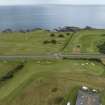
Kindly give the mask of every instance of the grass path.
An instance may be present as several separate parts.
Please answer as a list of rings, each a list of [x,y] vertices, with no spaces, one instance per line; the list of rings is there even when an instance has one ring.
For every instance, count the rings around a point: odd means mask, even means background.
[[[68,45],[68,43],[69,45],[71,41],[73,36],[74,36],[75,33],[71,33],[70,37],[68,38],[64,45],[61,49],[60,52],[61,50],[61,52],[65,50],[65,49]]]

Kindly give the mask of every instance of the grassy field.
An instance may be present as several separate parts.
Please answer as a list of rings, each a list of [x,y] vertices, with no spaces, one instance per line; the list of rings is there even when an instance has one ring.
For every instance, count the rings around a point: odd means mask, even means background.
[[[92,60],[67,60],[45,61],[33,61],[29,60],[25,62],[24,63],[24,67],[19,71],[14,74],[12,78],[8,79],[5,81],[0,82],[0,105],[65,105],[68,100],[73,104],[70,105],[75,105],[77,91],[81,86],[85,85],[91,88],[94,88],[99,90],[101,97],[102,105],[105,105],[105,65],[98,61]],[[0,33],[0,55],[4,55],[27,54],[40,54],[47,53],[60,52],[60,51],[69,53],[74,52],[76,52],[74,50],[79,44],[80,48],[80,52],[98,53],[98,50],[96,46],[98,43],[102,43],[105,39],[105,30],[82,30],[76,33],[72,36],[71,32],[68,36],[66,32],[52,32],[56,35],[52,37],[50,32],[42,30],[38,30],[36,31],[24,33],[19,32],[11,33]],[[9,72],[13,71],[15,67],[21,63],[21,61],[14,62],[12,61],[9,62],[5,61],[0,61],[0,78],[4,76]],[[50,43],[44,44],[43,42],[47,40],[48,41],[55,40],[58,42],[55,44]],[[62,34],[65,37],[60,37],[58,36]]]
[[[103,43],[101,42],[105,41],[105,30],[82,30],[80,31],[75,34],[74,35],[72,39],[69,43],[65,50],[63,51],[68,52],[75,52],[75,49],[77,49],[77,46],[80,46],[80,52],[85,53],[98,53],[98,51],[97,47],[96,47],[98,43]]]
[[[37,31],[22,33],[23,32],[7,33],[0,33],[0,55],[5,55],[12,54],[10,55],[17,54],[39,54],[48,53],[59,52],[59,51],[63,46],[66,42],[66,41],[70,36],[71,35],[67,36],[66,33],[59,33],[55,32],[54,34],[56,35],[53,37],[51,37],[51,32],[50,32],[43,30],[37,30]],[[50,41],[52,40],[56,40],[56,44],[49,43],[45,44],[42,42],[46,41]],[[58,36],[61,34],[65,35],[64,36],[63,38]]]
[[[11,79],[6,82],[0,89],[0,105],[51,105],[49,104],[57,105],[61,105],[61,100],[62,102],[63,98],[68,96],[68,98],[72,103],[74,93],[76,92],[72,91],[72,89],[74,89],[81,86],[81,85],[85,85],[93,88],[98,89],[102,92],[104,91],[105,85],[105,69],[104,65],[103,65],[98,62],[94,61],[90,61],[76,60],[78,61],[72,60],[62,60],[58,61],[40,61],[42,62],[36,61],[28,61],[25,65],[25,67],[14,76],[15,77]],[[74,99],[73,104],[75,101]],[[105,103],[102,104],[105,105]],[[103,102],[105,101],[104,99]],[[84,63],[84,67],[83,65]]]
[[[23,32],[4,33],[0,33],[0,53],[1,55],[5,55],[12,54],[10,55],[17,54],[38,54],[58,52],[62,51],[70,53],[75,52],[76,52],[77,46],[79,46],[80,52],[87,53],[85,52],[95,53],[97,52],[98,54],[98,50],[96,46],[98,43],[102,43],[105,39],[105,30],[83,30],[76,32],[72,37],[72,33],[69,34],[71,35],[67,35],[67,32],[50,32],[43,30],[37,30],[37,31],[22,33]],[[57,43],[55,44],[49,43],[45,44],[42,42],[46,41],[50,41],[52,40],[56,40]],[[51,34],[51,33],[53,33],[56,35],[52,37]],[[59,36],[61,34],[65,37],[59,37]]]

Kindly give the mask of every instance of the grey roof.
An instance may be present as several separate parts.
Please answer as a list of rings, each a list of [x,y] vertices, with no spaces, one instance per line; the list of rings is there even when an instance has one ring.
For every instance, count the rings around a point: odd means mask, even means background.
[[[100,98],[98,94],[94,92],[82,90],[79,90],[77,97],[76,105],[101,105],[100,100]]]

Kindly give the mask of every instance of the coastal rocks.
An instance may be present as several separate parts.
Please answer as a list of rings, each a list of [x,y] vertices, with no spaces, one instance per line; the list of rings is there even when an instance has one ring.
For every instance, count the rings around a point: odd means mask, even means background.
[[[60,32],[76,32],[80,30],[80,28],[78,27],[74,27],[66,26],[62,28],[60,26],[57,30],[56,28],[55,31]]]
[[[13,32],[12,29],[8,28],[9,29],[5,29],[4,31],[1,32]]]

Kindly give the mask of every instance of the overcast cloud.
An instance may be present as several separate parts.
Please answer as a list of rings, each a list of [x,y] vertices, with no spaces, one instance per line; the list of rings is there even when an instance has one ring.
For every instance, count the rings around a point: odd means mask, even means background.
[[[0,0],[0,5],[24,5],[27,4],[25,5],[32,4],[105,4],[105,0]]]

